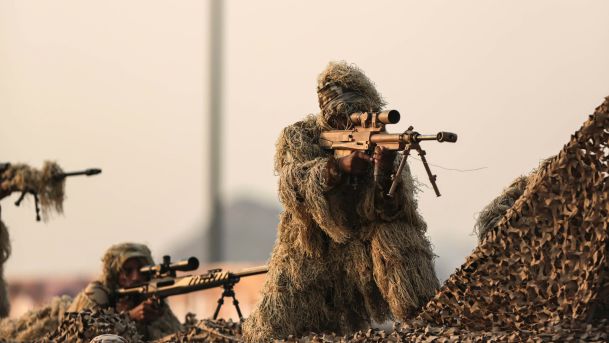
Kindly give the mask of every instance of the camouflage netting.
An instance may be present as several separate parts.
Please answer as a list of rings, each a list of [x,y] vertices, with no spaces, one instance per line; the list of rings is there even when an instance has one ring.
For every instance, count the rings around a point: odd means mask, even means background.
[[[547,332],[568,335],[586,332],[590,335],[601,335],[607,328],[604,320],[609,316],[608,297],[609,287],[607,254],[609,202],[609,99],[608,97],[558,155],[548,161],[535,173],[530,176],[524,193],[489,232],[460,269],[449,278],[445,284],[414,321],[405,327],[414,334],[422,334],[431,327],[448,327],[462,332],[501,331],[531,332],[535,335],[542,335]]]
[[[262,342],[275,338],[306,334],[310,331],[347,333],[369,326],[371,319],[381,323],[390,318],[408,318],[432,297],[439,284],[433,268],[433,255],[430,244],[425,235],[426,224],[418,213],[414,193],[415,187],[409,170],[405,170],[394,199],[384,196],[390,182],[378,185],[372,179],[372,171],[355,179],[345,175],[335,184],[328,181],[328,165],[334,161],[333,152],[323,150],[319,145],[320,132],[328,128],[344,128],[348,126],[348,115],[355,111],[379,110],[384,103],[369,79],[356,67],[343,63],[331,63],[320,76],[318,87],[321,113],[286,127],[278,140],[274,167],[279,176],[279,196],[284,208],[278,229],[278,237],[273,250],[261,299],[256,309],[243,325],[244,337],[249,342]]]
[[[113,309],[93,310],[86,310],[79,312],[65,312],[71,301],[70,297],[54,298],[50,305],[40,310],[30,311],[27,315],[15,320],[3,320],[0,324],[0,338],[4,338],[6,342],[16,343],[29,342],[48,343],[53,342],[76,343],[87,343],[96,336],[104,334],[116,334],[121,336],[131,343],[137,343],[142,342],[142,336],[138,333],[135,322],[129,319],[126,314],[117,314]]]
[[[292,343],[324,343],[339,342],[343,343],[402,342],[532,342],[607,342],[609,337],[607,333],[608,325],[603,321],[594,326],[590,325],[566,325],[548,326],[536,331],[526,330],[510,330],[506,331],[496,330],[474,331],[452,327],[440,327],[419,323],[420,327],[409,326],[389,332],[373,329],[362,331],[346,336],[338,336],[333,334],[315,335],[299,338],[293,338],[281,342]]]
[[[97,311],[86,310],[79,312],[70,312],[66,313],[59,324],[58,328],[36,341],[42,343],[58,342],[73,343],[88,343],[97,336],[104,334],[115,334],[125,338],[128,342],[133,343],[142,342],[142,337],[138,332],[135,322],[131,321],[126,314],[118,314],[112,309],[105,309]]]
[[[64,189],[64,180],[55,180],[54,176],[63,171],[59,165],[53,162],[46,161],[41,171],[24,164],[11,165],[0,174],[0,199],[12,192],[22,192],[24,191],[36,193],[40,201],[43,219],[46,220],[52,211],[59,213],[63,211]],[[7,317],[10,311],[10,305],[8,299],[6,283],[4,279],[4,264],[10,256],[11,250],[9,234],[8,230],[5,224],[0,219],[0,318]]]
[[[239,322],[226,321],[222,319],[216,320],[208,320],[196,321],[193,314],[188,314],[185,322],[183,331],[163,338],[155,341],[152,343],[242,343],[241,332],[241,326]]]

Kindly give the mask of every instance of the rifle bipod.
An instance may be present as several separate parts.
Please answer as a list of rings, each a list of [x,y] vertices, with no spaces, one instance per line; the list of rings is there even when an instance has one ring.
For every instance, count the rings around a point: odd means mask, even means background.
[[[233,287],[234,287],[234,283],[223,284],[223,292],[221,296],[218,300],[218,304],[214,313],[213,319],[216,320],[219,313],[220,309],[224,303],[224,297],[232,297],[233,299],[233,304],[235,307],[237,311],[240,321],[243,322],[244,320],[240,309],[238,300],[236,299],[235,294]]]

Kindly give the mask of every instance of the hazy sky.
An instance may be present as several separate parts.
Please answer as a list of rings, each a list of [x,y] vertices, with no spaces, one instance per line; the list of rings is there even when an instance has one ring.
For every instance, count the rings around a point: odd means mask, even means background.
[[[402,121],[387,130],[398,133],[412,124],[419,132],[454,131],[460,135],[457,144],[426,144],[429,162],[447,168],[481,170],[464,173],[432,167],[443,196],[437,199],[429,187],[418,198],[443,275],[462,263],[477,241],[471,233],[477,212],[520,174],[529,172],[540,160],[556,153],[609,92],[609,2],[603,1],[284,1],[225,1],[225,68],[223,189],[227,201],[245,195],[276,204],[277,177],[273,174],[274,143],[282,127],[318,111],[315,89],[316,78],[330,60],[345,60],[358,64],[376,84],[389,106],[402,112]],[[9,198],[2,201],[2,215],[10,230],[14,252],[7,266],[7,278],[37,274],[98,272],[100,254],[113,242],[131,240],[147,242],[157,257],[191,231],[204,229],[207,219],[207,138],[209,1],[0,1],[0,160],[31,163],[39,168],[45,159],[57,160],[66,170],[94,167],[103,168],[103,174],[94,178],[68,180],[64,215],[45,224],[35,222],[32,201],[17,209]],[[419,161],[410,161],[414,174],[427,186],[428,181]]]

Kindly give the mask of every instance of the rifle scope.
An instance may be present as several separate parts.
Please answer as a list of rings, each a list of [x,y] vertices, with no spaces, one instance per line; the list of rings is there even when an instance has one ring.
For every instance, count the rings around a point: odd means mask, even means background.
[[[163,258],[163,263],[157,265],[147,266],[140,268],[140,272],[144,274],[164,275],[168,274],[174,276],[176,271],[189,271],[196,270],[199,266],[199,260],[195,257],[191,257],[186,260],[182,260],[177,262],[171,263],[170,256],[166,255]]]
[[[360,112],[352,113],[350,116],[351,121],[356,125],[361,125],[364,123],[375,122],[379,122],[385,124],[394,124],[400,121],[400,113],[396,110],[385,111],[376,113]]]

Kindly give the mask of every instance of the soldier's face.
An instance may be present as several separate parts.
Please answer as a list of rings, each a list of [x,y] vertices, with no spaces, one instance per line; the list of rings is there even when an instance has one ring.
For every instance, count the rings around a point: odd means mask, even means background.
[[[140,284],[145,281],[145,275],[140,272],[140,269],[145,266],[145,262],[142,258],[130,258],[124,263],[122,268],[119,273],[118,280],[119,286],[123,288],[132,287]]]

